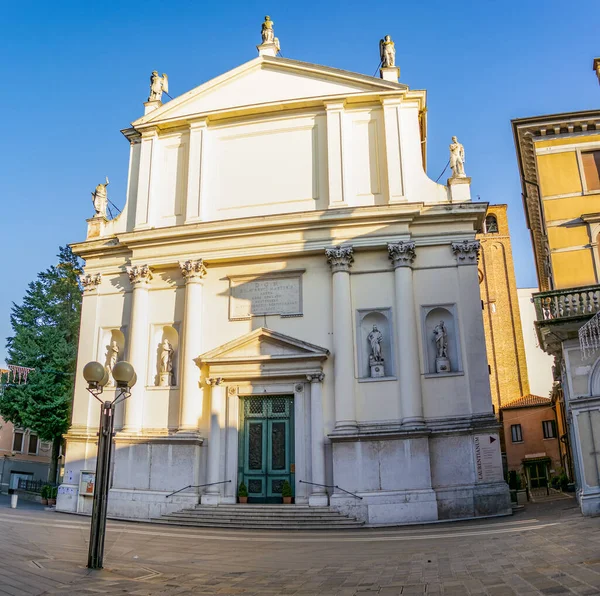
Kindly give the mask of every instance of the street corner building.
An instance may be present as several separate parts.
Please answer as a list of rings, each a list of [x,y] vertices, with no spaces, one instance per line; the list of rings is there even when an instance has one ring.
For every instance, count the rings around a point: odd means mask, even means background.
[[[329,506],[369,524],[391,524],[511,513],[509,490],[503,479],[498,424],[492,408],[478,275],[478,240],[488,205],[471,201],[462,145],[454,138],[450,146],[453,175],[444,186],[426,176],[426,93],[400,83],[390,38],[381,41],[383,66],[377,78],[277,56],[279,44],[266,20],[258,57],[164,104],[167,76],[154,72],[144,115],[122,132],[131,145],[126,207],[116,219],[106,218],[106,184],[97,186],[86,240],[72,247],[86,262],[76,387],[58,510],[90,513],[100,405],[87,392],[81,369],[89,361],[99,361],[110,370],[119,359],[132,362],[139,378],[129,398],[117,408],[108,513],[113,516],[148,519],[191,506],[236,504],[239,484],[246,484],[250,503],[278,503],[288,480],[296,505]],[[116,390],[109,383],[103,399]]]

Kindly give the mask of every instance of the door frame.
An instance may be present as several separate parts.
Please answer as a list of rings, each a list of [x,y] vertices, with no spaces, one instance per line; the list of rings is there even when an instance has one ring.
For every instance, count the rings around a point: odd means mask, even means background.
[[[233,503],[237,502],[240,406],[242,397],[259,396],[293,395],[294,419],[293,437],[295,470],[293,490],[296,504],[307,504],[311,486],[298,481],[312,478],[312,469],[310,457],[311,431],[310,404],[310,384],[305,376],[303,380],[280,382],[260,379],[252,381],[226,383],[227,407],[224,445],[225,443],[225,455],[223,465],[223,477],[230,482],[225,483],[220,503]]]

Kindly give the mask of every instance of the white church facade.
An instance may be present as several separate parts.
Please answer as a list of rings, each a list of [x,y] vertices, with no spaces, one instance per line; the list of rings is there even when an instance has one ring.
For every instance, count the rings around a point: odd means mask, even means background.
[[[381,79],[276,56],[279,42],[265,31],[258,57],[162,105],[161,96],[167,78],[155,75],[146,113],[123,132],[131,146],[126,206],[120,216],[108,221],[102,203],[107,186],[97,189],[96,216],[88,220],[88,238],[72,247],[86,261],[77,375],[71,426],[67,439],[64,482],[59,489],[58,510],[90,513],[92,502],[81,482],[95,467],[99,405],[87,392],[81,369],[89,361],[99,361],[110,369],[117,359],[131,361],[139,378],[129,398],[117,408],[108,515],[146,519],[194,505],[235,503],[242,481],[253,503],[280,502],[285,480],[291,485],[295,504],[331,507],[371,524],[391,524],[511,513],[509,490],[503,479],[497,423],[492,410],[478,280],[476,232],[485,216],[486,204],[472,203],[459,142],[454,141],[453,177],[444,185],[434,183],[425,173],[426,94],[398,82],[398,72],[387,45]],[[111,399],[115,389],[108,385],[102,398]]]

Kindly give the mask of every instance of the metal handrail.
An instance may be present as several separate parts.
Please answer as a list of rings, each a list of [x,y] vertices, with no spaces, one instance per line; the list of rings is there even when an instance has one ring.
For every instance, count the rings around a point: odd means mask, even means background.
[[[165,498],[168,498],[172,496],[189,488],[198,488],[215,485],[229,483],[233,482],[230,480],[225,480],[227,481],[222,481],[204,484],[198,485],[189,485],[170,494],[165,496]]]
[[[333,488],[337,489],[358,499],[363,500],[363,497],[357,495],[340,487],[337,485],[325,485],[317,483],[304,481],[299,479],[299,483],[307,484],[317,486],[328,488]]]

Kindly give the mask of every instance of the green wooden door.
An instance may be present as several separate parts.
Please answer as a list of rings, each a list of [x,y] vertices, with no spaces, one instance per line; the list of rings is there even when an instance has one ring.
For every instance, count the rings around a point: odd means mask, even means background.
[[[240,418],[238,483],[243,480],[248,489],[250,503],[280,503],[283,483],[286,479],[294,490],[294,459],[293,396],[285,396],[253,397],[241,398]]]

